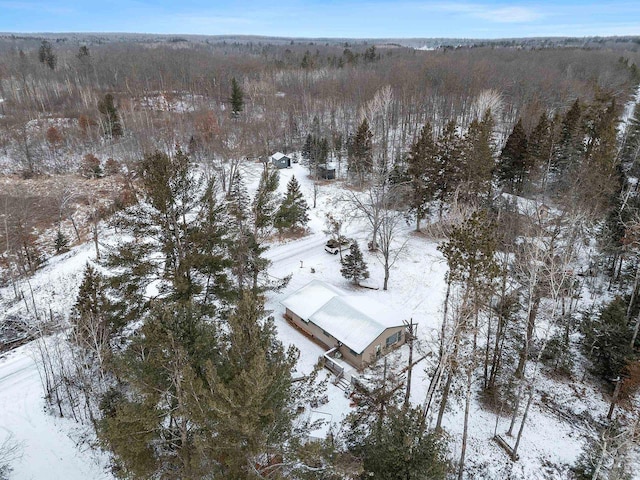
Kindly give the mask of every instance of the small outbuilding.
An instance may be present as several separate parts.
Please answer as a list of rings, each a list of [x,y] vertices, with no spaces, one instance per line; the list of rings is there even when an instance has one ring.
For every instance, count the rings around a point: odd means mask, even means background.
[[[280,152],[277,152],[270,156],[271,163],[279,169],[287,168],[291,168],[291,158],[288,156]]]
[[[326,164],[318,165],[317,170],[318,176],[323,179],[331,180],[336,178],[336,165],[333,163],[328,163]]]
[[[367,296],[351,295],[337,288],[319,280],[314,280],[290,295],[282,301],[286,318],[316,341],[329,349],[339,352],[339,358],[358,369],[362,369],[390,350],[405,343],[405,325],[401,314]]]

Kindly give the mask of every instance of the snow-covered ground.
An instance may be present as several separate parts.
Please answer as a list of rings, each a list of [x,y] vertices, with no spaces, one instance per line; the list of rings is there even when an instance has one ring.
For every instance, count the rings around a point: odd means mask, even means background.
[[[82,431],[86,430],[72,420],[57,418],[47,412],[38,370],[29,344],[18,348],[0,357],[0,445],[9,434],[17,447],[17,459],[11,463],[12,471],[9,478],[23,480],[85,480],[90,479],[97,480],[113,478],[106,468],[108,459],[91,448],[89,444],[91,437]]]
[[[325,214],[332,211],[339,217],[346,205],[338,201],[343,184],[338,181],[320,186],[316,208],[310,210],[309,234],[300,239],[275,241],[266,255],[273,263],[269,274],[279,278],[291,275],[291,280],[284,290],[268,295],[267,306],[275,318],[279,337],[285,344],[294,344],[300,351],[298,371],[308,374],[324,351],[283,319],[284,307],[279,303],[283,298],[314,279],[320,279],[359,296],[374,298],[418,325],[418,336],[423,353],[428,352],[436,337],[442,315],[441,308],[445,291],[446,263],[437,249],[437,242],[414,234],[412,226],[406,226],[401,234],[408,240],[404,252],[391,272],[388,292],[382,290],[383,267],[375,255],[362,248],[371,276],[366,285],[377,289],[355,288],[341,276],[339,258],[324,251]],[[574,463],[583,446],[585,429],[580,423],[563,419],[551,405],[575,413],[588,412],[594,416],[607,414],[607,403],[596,390],[567,380],[551,380],[544,377],[536,387],[546,395],[544,404],[536,394],[519,450],[521,460],[515,463],[491,440],[496,422],[496,415],[484,409],[474,400],[471,413],[467,465],[476,478],[516,478],[521,479],[566,478],[566,469],[556,470],[548,465],[569,465]],[[27,345],[0,357],[0,445],[4,435],[12,434],[20,445],[22,457],[14,462],[12,479],[92,479],[111,478],[106,469],[107,459],[91,450],[81,428],[72,422],[46,413],[39,375]],[[6,315],[24,315],[34,302],[42,314],[67,315],[74,301],[85,263],[94,257],[92,246],[87,243],[51,260],[28,282],[20,285],[28,301],[15,302],[10,288],[0,289],[0,323]],[[335,429],[351,408],[342,390],[329,383],[327,392],[328,402],[315,410],[314,417],[326,419]],[[450,411],[445,414],[444,426],[449,435],[452,458],[456,459],[459,453],[463,413],[462,401],[452,398]],[[312,204],[313,185],[302,165],[294,163],[293,168],[281,170],[280,189],[283,193],[292,174],[299,180],[308,203]],[[429,381],[424,361],[415,368],[412,401],[422,404]],[[354,221],[344,227],[346,235],[366,245],[368,232],[365,223]],[[250,191],[256,188],[262,166],[258,164],[244,164],[243,177]],[[503,417],[498,420],[498,433],[505,434],[510,419]],[[407,347],[402,347],[393,355],[406,359]]]

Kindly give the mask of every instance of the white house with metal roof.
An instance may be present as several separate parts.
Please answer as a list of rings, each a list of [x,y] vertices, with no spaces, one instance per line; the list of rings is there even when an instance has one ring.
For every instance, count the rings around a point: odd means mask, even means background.
[[[364,367],[391,349],[404,343],[406,327],[401,313],[391,309],[369,297],[352,295],[340,289],[319,280],[314,280],[287,297],[281,302],[285,308],[285,317],[315,340],[333,351],[333,354],[359,369]]]

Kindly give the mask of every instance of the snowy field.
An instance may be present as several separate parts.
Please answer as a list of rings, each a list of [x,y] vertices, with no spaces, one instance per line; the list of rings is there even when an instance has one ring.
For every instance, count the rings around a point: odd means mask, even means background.
[[[371,274],[366,283],[370,288],[355,288],[340,275],[339,257],[324,252],[325,213],[333,211],[339,218],[346,205],[338,201],[342,184],[338,181],[320,186],[316,209],[310,209],[309,234],[298,240],[276,241],[266,255],[273,263],[269,274],[279,278],[291,274],[291,281],[283,291],[268,297],[267,306],[274,316],[280,339],[286,344],[294,344],[300,351],[298,370],[303,373],[310,372],[324,350],[291,326],[283,317],[284,309],[279,302],[287,295],[314,279],[322,280],[354,294],[374,298],[417,323],[420,354],[428,353],[435,341],[442,316],[441,309],[445,291],[446,262],[438,251],[436,242],[414,234],[412,225],[403,226],[402,235],[407,242],[404,252],[391,271],[388,291],[382,291],[383,271],[380,259],[366,250],[367,232],[366,224],[355,221],[345,226],[345,234],[359,241]],[[10,478],[21,479],[112,479],[107,469],[107,459],[90,448],[87,430],[68,420],[57,418],[46,411],[39,375],[28,344],[0,357],[0,438],[12,435],[19,447],[20,457],[14,461]],[[521,460],[515,463],[492,441],[497,415],[483,409],[476,400],[472,406],[467,456],[469,473],[480,479],[561,479],[567,477],[566,466],[573,464],[583,447],[586,430],[578,421],[568,421],[547,405],[554,405],[575,414],[589,412],[595,417],[606,415],[608,404],[596,390],[567,381],[552,381],[543,376],[537,387],[548,401],[542,404],[539,393],[532,406],[519,451]],[[25,315],[27,308],[33,309],[30,291],[39,312],[66,317],[74,301],[85,263],[94,257],[93,247],[87,243],[53,259],[30,280],[30,284],[20,285],[30,302],[12,302],[13,294],[10,288],[0,289],[0,322],[8,315]],[[327,419],[334,429],[351,408],[343,391],[329,383],[327,404],[317,407],[316,416]],[[459,456],[463,412],[462,400],[452,399],[443,424],[449,435],[452,460]],[[284,193],[289,178],[294,174],[299,181],[308,203],[312,205],[313,186],[305,167],[295,163],[292,169],[281,170],[280,189]],[[414,368],[413,401],[420,406],[424,398],[429,379],[425,371],[426,360]],[[257,184],[262,165],[248,164],[243,167],[243,177],[251,192]],[[510,419],[503,417],[498,419],[497,431],[504,435]],[[406,358],[408,350],[406,345],[394,353],[394,357]],[[110,232],[105,231],[102,238],[107,238]]]

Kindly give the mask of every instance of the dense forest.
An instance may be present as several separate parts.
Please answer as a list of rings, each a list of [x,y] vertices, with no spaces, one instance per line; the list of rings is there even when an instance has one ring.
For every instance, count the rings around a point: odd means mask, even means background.
[[[560,421],[584,425],[583,449],[573,465],[543,465],[549,478],[632,479],[640,452],[640,241],[635,241],[640,227],[640,53],[638,39],[548,39],[483,42],[444,42],[422,49],[391,41],[76,35],[0,36],[0,299],[5,307],[20,306],[22,315],[0,315],[1,351],[31,341],[37,350],[49,414],[72,419],[90,428],[97,447],[109,453],[111,473],[117,478],[388,479],[496,478],[504,474],[479,463],[467,449],[472,412],[488,412],[509,425],[506,433],[492,439],[511,464],[518,462],[531,408],[544,403]],[[401,366],[394,371],[382,358],[365,371],[350,392],[352,407],[336,432],[311,442],[307,433],[315,428],[301,412],[322,401],[331,380],[321,365],[299,375],[300,345],[289,345],[281,336],[270,300],[287,288],[290,276],[273,275],[269,249],[309,236],[316,208],[328,195],[345,208],[325,217],[325,233],[340,242],[356,224],[368,249],[354,241],[340,255],[341,275],[356,289],[369,278],[365,257],[380,261],[381,295],[392,291],[411,238],[434,246],[446,268],[433,337],[415,335],[409,322]],[[42,308],[30,282],[48,263],[87,242],[94,253],[67,308]],[[573,384],[576,396],[597,395],[609,411],[577,415],[548,398],[556,382]],[[264,160],[277,151],[288,153],[305,168],[305,176],[281,184],[280,172]],[[452,411],[461,425],[460,434],[446,427]],[[0,478],[11,470],[3,464],[0,444]],[[332,166],[336,180],[322,176]]]

